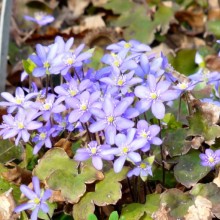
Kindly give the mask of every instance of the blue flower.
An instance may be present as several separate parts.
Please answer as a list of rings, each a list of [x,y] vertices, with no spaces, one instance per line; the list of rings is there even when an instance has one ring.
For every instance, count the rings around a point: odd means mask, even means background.
[[[26,15],[24,17],[26,20],[31,21],[38,24],[39,26],[43,26],[53,22],[54,21],[54,17],[51,15],[49,15],[43,12],[36,12],[35,14],[34,12],[34,17],[33,17]]]
[[[35,176],[33,177],[32,178],[33,186],[34,190],[33,191],[25,185],[21,185],[20,188],[21,192],[30,200],[28,202],[20,205],[15,208],[14,210],[16,213],[20,212],[24,210],[28,210],[28,209],[32,210],[31,219],[32,220],[37,220],[38,218],[38,213],[41,209],[44,213],[48,213],[49,212],[49,208],[46,201],[51,197],[52,193],[49,189],[45,191],[42,189],[40,189],[40,184],[39,179]]]

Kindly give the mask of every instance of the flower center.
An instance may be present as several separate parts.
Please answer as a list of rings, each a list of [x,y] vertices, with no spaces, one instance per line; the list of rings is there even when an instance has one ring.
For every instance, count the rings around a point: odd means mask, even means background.
[[[154,92],[152,93],[150,93],[150,98],[154,100],[158,98],[157,94]]]
[[[179,88],[183,90],[187,88],[188,87],[188,83],[181,83],[177,85],[179,86]]]
[[[98,153],[97,152],[97,149],[94,147],[91,148],[91,153],[94,154]]]
[[[80,107],[80,108],[82,111],[86,111],[87,109],[87,105],[86,104],[82,104]]]
[[[23,129],[24,128],[24,124],[22,122],[18,122],[17,125],[18,129]]]
[[[131,44],[129,43],[125,43],[124,46],[124,48],[130,48],[131,46]]]
[[[212,163],[216,160],[211,156],[208,158],[208,160],[211,164]]]
[[[51,108],[51,104],[49,103],[47,103],[43,105],[44,110],[49,110]]]
[[[142,132],[141,130],[140,137],[148,139],[150,139],[149,135],[150,137],[150,131],[146,132],[144,129]]]
[[[35,198],[34,197],[33,202],[38,205],[40,203],[40,199],[39,198]]]
[[[15,102],[18,104],[21,104],[23,100],[20,98],[16,98]]]
[[[72,96],[75,96],[77,93],[77,91],[73,90],[69,90],[69,94]]]
[[[117,82],[118,87],[119,86],[122,86],[124,83],[123,79],[120,78]]]
[[[122,148],[122,150],[123,154],[127,154],[129,150],[130,149],[126,146]]]
[[[109,123],[113,123],[114,119],[114,117],[113,116],[109,116],[108,115],[107,120]]]
[[[49,62],[47,61],[45,61],[43,66],[45,66],[43,67],[48,69],[50,66]]]
[[[67,65],[71,65],[75,62],[74,61],[73,57],[69,57],[65,60],[65,64]]]
[[[144,169],[148,166],[144,163],[141,163],[140,166],[141,169]]]
[[[119,67],[120,64],[118,60],[116,60],[113,62],[114,66]]]
[[[41,134],[40,132],[40,136],[39,134],[41,140],[44,140],[46,138],[46,134],[47,133],[43,132]]]

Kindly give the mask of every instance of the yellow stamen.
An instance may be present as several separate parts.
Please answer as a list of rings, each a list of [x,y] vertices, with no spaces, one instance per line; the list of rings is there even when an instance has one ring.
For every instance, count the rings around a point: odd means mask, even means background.
[[[87,109],[87,105],[86,104],[82,104],[80,107],[80,108],[82,111],[86,111]]]
[[[47,68],[47,70],[50,66],[49,62],[47,61],[45,62],[44,63],[44,68]]]
[[[67,58],[65,63],[68,65],[72,65],[74,63],[74,59],[72,57],[68,57],[70,58]]]
[[[157,99],[157,94],[155,93],[150,93],[150,98],[153,99]]]
[[[124,48],[130,48],[131,46],[131,44],[129,43],[125,43],[124,46]]]
[[[42,132],[41,134],[40,132],[40,139],[42,140],[46,138],[46,133]]]
[[[189,83],[183,83],[185,82],[178,84],[179,88],[183,90],[187,88],[188,84]]]
[[[140,166],[141,169],[145,169],[147,167],[145,163],[141,163]]]
[[[23,129],[24,128],[24,124],[22,122],[18,122],[17,125],[19,129]]]
[[[119,86],[122,86],[124,83],[123,79],[119,79],[117,82],[118,87]]]
[[[49,110],[51,108],[51,104],[47,103],[43,105],[44,110]]]
[[[69,94],[72,96],[74,96],[78,93],[74,90],[69,90]]]
[[[16,98],[16,102],[17,104],[21,104],[23,100],[19,98]]]
[[[94,146],[92,149],[91,147],[91,152],[92,154],[96,154],[97,150]]]
[[[123,147],[122,151],[124,154],[128,153],[129,150],[128,147]]]
[[[208,159],[209,162],[212,163],[216,160],[214,158],[210,156]]]
[[[33,201],[35,204],[39,204],[40,203],[40,199],[38,198],[34,198]]]
[[[114,119],[114,117],[113,116],[109,116],[108,115],[107,120],[109,123],[113,123]]]

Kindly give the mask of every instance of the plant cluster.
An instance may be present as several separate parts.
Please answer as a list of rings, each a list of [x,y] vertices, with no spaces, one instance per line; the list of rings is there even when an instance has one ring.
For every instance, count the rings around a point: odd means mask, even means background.
[[[35,53],[31,54],[27,60],[23,61],[25,71],[22,75],[22,79],[40,78],[45,84],[45,88],[39,89],[33,81],[28,88],[17,87],[14,96],[7,92],[1,94],[5,101],[0,102],[1,106],[7,107],[8,114],[3,116],[0,134],[4,139],[13,139],[16,145],[28,146],[33,148],[33,155],[39,155],[40,160],[34,165],[33,190],[22,184],[20,188],[24,195],[30,200],[14,209],[16,213],[28,209],[32,210],[31,219],[36,220],[41,211],[48,214],[42,218],[51,218],[53,214],[47,203],[53,192],[60,191],[64,202],[74,204],[73,219],[86,219],[88,212],[81,217],[83,204],[89,201],[95,202],[88,209],[91,213],[95,210],[94,205],[101,206],[112,204],[116,204],[121,197],[121,185],[117,182],[126,179],[134,202],[140,201],[139,195],[142,191],[136,192],[135,184],[131,179],[138,180],[139,186],[150,178],[154,178],[161,166],[162,174],[161,182],[164,188],[167,180],[165,170],[169,170],[167,155],[172,159],[176,156],[184,155],[175,167],[177,181],[188,187],[193,186],[220,162],[219,150],[213,151],[206,146],[191,152],[192,147],[183,142],[187,136],[195,137],[199,135],[204,136],[206,143],[218,137],[219,125],[213,124],[211,133],[204,129],[208,126],[201,116],[201,111],[195,111],[190,104],[193,98],[190,92],[197,86],[205,83],[213,86],[213,94],[217,100],[219,96],[219,75],[211,72],[207,73],[202,65],[197,73],[189,77],[183,77],[172,68],[167,58],[163,53],[157,54],[152,53],[150,47],[135,40],[123,41],[112,44],[107,47],[108,52],[101,58],[102,68],[95,70],[88,67],[94,51],[93,49],[83,51],[86,45],[82,44],[72,50],[74,39],[70,38],[65,42],[62,37],[57,36],[54,42],[48,46],[37,44]],[[183,123],[176,121],[174,115],[169,113],[177,100],[185,100],[189,113],[189,125],[186,130]],[[188,179],[178,178],[183,170],[177,168],[186,161],[191,161],[195,156],[198,163],[194,164],[205,172],[198,177],[192,172],[193,185]],[[53,146],[61,139],[73,142],[74,150],[74,156],[68,156],[65,151]],[[91,191],[86,191],[86,184],[93,184],[96,180],[95,191],[98,195],[107,191],[108,196],[102,201]],[[149,213],[140,206],[140,213],[151,216],[157,209],[150,209]],[[115,183],[115,194],[107,189],[107,180],[112,181],[112,187]],[[175,135],[180,142],[176,149],[172,149]],[[46,191],[40,189],[39,178],[45,185]],[[179,111],[175,113],[181,118],[181,101],[179,101]],[[200,63],[202,59],[198,53],[196,62]],[[203,127],[195,128],[198,120]],[[54,85],[54,78],[59,79],[59,84]],[[152,194],[155,200],[157,194]],[[57,202],[53,197],[52,202]],[[209,103],[214,101],[210,98]]]

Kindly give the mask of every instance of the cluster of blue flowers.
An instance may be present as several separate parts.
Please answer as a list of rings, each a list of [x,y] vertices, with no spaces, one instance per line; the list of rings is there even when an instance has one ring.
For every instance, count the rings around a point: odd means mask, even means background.
[[[172,70],[164,54],[153,54],[150,47],[134,40],[128,42],[122,41],[108,46],[109,53],[104,55],[101,61],[104,67],[96,71],[85,67],[93,54],[93,50],[82,51],[86,45],[82,44],[72,50],[74,39],[71,38],[65,42],[63,38],[58,36],[53,44],[46,46],[38,44],[36,48],[36,52],[28,57],[35,65],[32,75],[44,79],[59,74],[64,82],[54,88],[47,87],[39,91],[34,83],[30,89],[17,87],[14,96],[6,92],[1,94],[6,101],[0,102],[0,106],[7,107],[8,115],[4,115],[0,133],[3,139],[14,138],[17,146],[21,140],[24,143],[30,142],[34,149],[34,154],[38,153],[42,147],[51,148],[55,138],[64,133],[87,131],[88,140],[84,147],[77,150],[74,159],[78,161],[84,161],[91,158],[95,168],[99,170],[103,169],[103,160],[113,161],[113,166],[116,173],[121,171],[126,161],[130,161],[132,168],[127,177],[136,176],[146,177],[152,174],[151,166],[145,159],[152,145],[162,145],[162,140],[158,136],[161,128],[156,124],[150,124],[146,119],[146,112],[150,111],[157,120],[164,119],[167,104],[181,96],[186,91],[192,90],[197,83],[201,81],[202,70],[186,81],[180,81],[172,75]],[[37,197],[31,193],[23,187],[29,198],[35,201],[35,196],[39,204],[39,187],[35,190]],[[38,209],[46,210],[46,205],[40,205]],[[217,83],[219,78],[209,80]],[[34,202],[24,207],[31,207]],[[28,77],[27,73],[23,75]],[[204,159],[205,155],[200,157]]]

